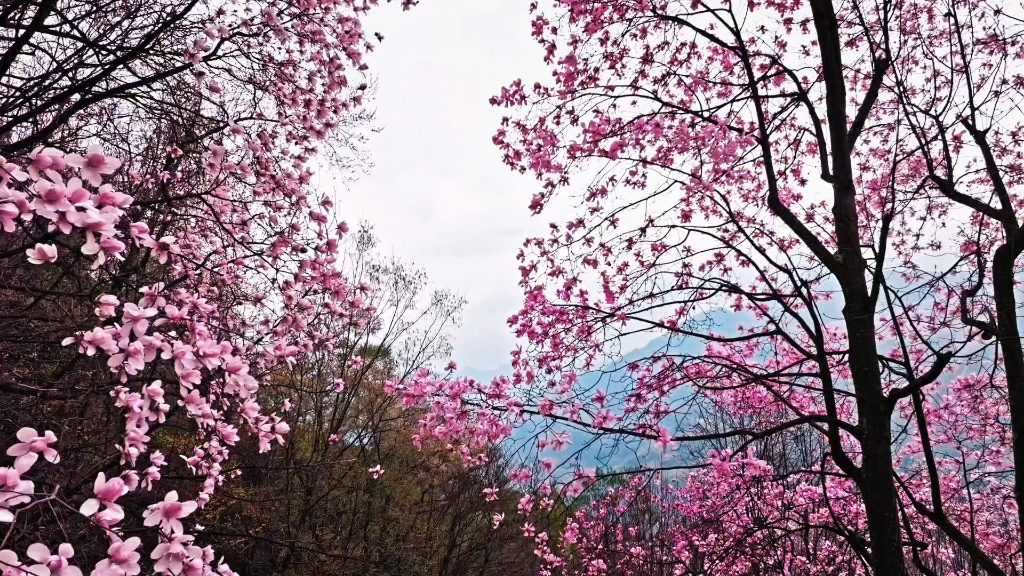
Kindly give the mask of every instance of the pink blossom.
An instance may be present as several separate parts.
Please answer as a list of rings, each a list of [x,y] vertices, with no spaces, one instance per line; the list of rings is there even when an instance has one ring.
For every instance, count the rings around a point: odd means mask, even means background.
[[[117,476],[107,481],[103,471],[96,475],[96,479],[92,484],[92,492],[95,496],[86,500],[78,510],[83,516],[90,517],[95,515],[101,504],[109,513],[103,518],[119,522],[124,519],[124,509],[116,503],[118,499],[128,493],[128,488],[123,480]]]
[[[107,548],[107,558],[98,562],[91,576],[137,576],[141,570],[139,563],[140,555],[136,550],[141,544],[140,538],[132,537],[123,541],[113,536],[111,545]]]
[[[17,432],[17,438],[20,442],[13,445],[6,451],[7,455],[16,457],[15,467],[24,466],[27,461],[29,467],[36,461],[38,453],[42,453],[44,458],[51,463],[60,463],[60,457],[56,450],[49,445],[57,442],[57,436],[51,431],[47,430],[41,437],[34,428],[24,427]]]
[[[142,222],[137,222],[129,225],[129,229],[131,237],[137,245],[150,246],[153,242],[148,225]]]
[[[78,154],[67,154],[66,159],[68,165],[79,168],[82,177],[93,185],[99,187],[102,183],[102,176],[114,173],[121,165],[121,161],[116,158],[104,155],[101,145],[96,145],[89,148],[86,155],[84,157]]]
[[[93,206],[93,195],[86,189],[82,185],[82,181],[78,178],[71,178],[66,185],[67,197],[68,202],[75,206],[88,207]]]
[[[103,207],[107,206],[119,208],[125,208],[131,205],[135,199],[132,196],[116,191],[108,184],[100,187],[93,198],[94,203],[96,207]]]
[[[168,531],[173,534],[182,534],[183,526],[180,520],[188,516],[198,508],[198,504],[194,501],[178,502],[178,495],[176,491],[169,491],[163,501],[149,506],[143,514],[145,526],[154,526],[159,525],[161,529]]]
[[[59,172],[65,168],[67,164],[64,158],[64,152],[52,147],[40,147],[33,151],[31,155],[32,160],[28,168],[28,172],[32,179],[38,180],[42,177],[41,173],[45,173],[48,177],[56,180],[61,178]]]
[[[44,566],[49,570],[50,576],[82,576],[81,570],[77,567],[70,565],[69,561],[74,555],[74,549],[71,544],[63,543],[59,545],[57,554],[52,554],[46,545],[39,543],[34,543],[27,548],[27,556]]]
[[[119,349],[117,344],[111,331],[98,327],[82,335],[79,348],[88,356],[94,355],[98,349],[110,354],[115,352]]]
[[[101,319],[111,318],[115,315],[115,311],[120,302],[117,297],[107,294],[103,294],[97,298],[97,308],[94,309],[94,314]]]
[[[385,471],[380,465],[376,465],[368,470],[371,475],[374,479],[378,479],[383,475]]]
[[[6,233],[14,233],[17,227],[16,224],[17,219],[22,215],[20,210],[15,204],[8,202],[0,202],[0,226]]]
[[[533,495],[528,494],[519,499],[518,503],[517,508],[520,513],[524,515],[528,515],[532,512],[533,506]]]
[[[46,566],[38,564],[29,566],[21,563],[16,553],[10,550],[4,549],[0,551],[0,575],[5,576],[50,576],[50,571]]]
[[[31,203],[31,207],[39,214],[51,220],[57,220],[59,212],[74,211],[74,207],[67,197],[67,190],[62,183],[56,183],[45,180],[39,180],[33,187],[36,192],[37,196]]]
[[[124,352],[114,353],[108,360],[107,364],[112,370],[121,374],[122,382],[127,380],[126,374],[134,375],[144,368],[146,360],[146,349],[140,341],[130,342]]]
[[[24,171],[17,163],[9,162],[4,157],[0,156],[0,188],[7,186],[10,182],[12,178],[18,182],[23,182],[29,178],[29,174]]]
[[[271,433],[276,441],[280,444],[284,444],[285,441],[284,436],[290,432],[290,426],[285,422],[275,415],[271,417]]]
[[[32,264],[39,265],[45,263],[51,263],[57,260],[58,253],[56,245],[39,243],[33,247],[26,250],[28,261]]]
[[[130,329],[134,332],[136,336],[143,336],[147,331],[149,327],[149,319],[156,315],[159,311],[154,308],[141,308],[136,304],[129,302],[124,305],[122,315],[126,329]]]
[[[150,558],[156,561],[154,565],[154,571],[168,576],[181,574],[185,572],[190,574],[198,568],[201,574],[201,566],[205,554],[202,548],[192,545],[193,537],[174,533],[168,541],[158,544],[151,553]],[[196,566],[197,561],[200,565]]]
[[[115,238],[108,237],[100,240],[97,252],[97,257],[91,269],[96,269],[106,262],[107,258],[112,256],[119,260],[123,260],[122,253],[126,247],[124,243]]]
[[[68,212],[67,217],[69,223],[85,231],[86,241],[81,250],[83,254],[95,254],[100,250],[100,246],[97,235],[101,238],[113,236],[116,232],[114,225],[118,215],[110,211],[101,211],[94,208],[87,208],[83,211]]]
[[[152,247],[153,253],[157,255],[158,261],[162,264],[166,263],[171,255],[181,255],[181,248],[177,243],[177,239],[172,236],[165,236],[156,241]]]
[[[570,433],[565,431],[560,431],[553,434],[549,442],[552,449],[556,451],[561,451],[567,446],[572,444],[572,441]]]
[[[35,489],[32,481],[22,479],[21,475],[28,471],[35,462],[28,460],[16,460],[13,466],[9,468],[0,468],[0,523],[12,523],[15,518],[13,507],[30,503]]]

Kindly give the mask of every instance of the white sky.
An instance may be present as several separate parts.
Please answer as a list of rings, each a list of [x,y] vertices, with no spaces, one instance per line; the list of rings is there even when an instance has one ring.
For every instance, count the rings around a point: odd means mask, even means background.
[[[407,12],[386,4],[372,13],[367,22],[368,33],[379,31],[386,39],[370,56],[369,63],[379,83],[373,104],[382,133],[372,135],[368,151],[375,168],[347,190],[337,190],[339,216],[353,224],[363,218],[373,223],[383,249],[423,267],[436,285],[459,293],[468,299],[462,326],[456,334],[454,357],[461,367],[488,371],[508,363],[508,353],[516,345],[505,321],[521,304],[516,253],[524,238],[544,234],[551,215],[531,216],[527,206],[538,185],[532,177],[513,173],[501,161],[500,153],[491,141],[502,114],[487,103],[488,98],[518,77],[531,83],[548,78],[540,48],[530,36],[528,0],[428,0]]]

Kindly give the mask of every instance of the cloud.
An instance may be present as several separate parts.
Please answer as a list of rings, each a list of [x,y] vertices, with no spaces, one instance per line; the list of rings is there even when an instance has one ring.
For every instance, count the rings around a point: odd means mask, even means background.
[[[372,104],[382,131],[371,135],[368,150],[374,166],[368,175],[349,185],[335,184],[341,217],[353,223],[363,218],[372,222],[382,241],[382,248],[422,266],[437,286],[455,291],[469,299],[464,322],[456,335],[455,358],[463,366],[484,369],[506,364],[515,342],[504,321],[521,303],[516,253],[524,238],[544,234],[551,216],[531,217],[527,206],[538,184],[531,177],[515,174],[502,164],[500,154],[491,141],[502,114],[489,106],[487,99],[517,77],[529,82],[547,77],[540,47],[531,39],[527,3],[519,0],[430,0],[405,13],[390,4],[373,11],[367,21],[367,31],[383,33],[384,40],[368,59],[377,80],[377,94]]]

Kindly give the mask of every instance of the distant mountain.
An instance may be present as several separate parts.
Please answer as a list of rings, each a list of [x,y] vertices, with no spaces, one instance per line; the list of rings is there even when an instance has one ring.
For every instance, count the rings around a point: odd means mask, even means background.
[[[666,454],[652,442],[623,436],[597,436],[582,429],[536,417],[530,422],[517,428],[512,438],[506,442],[506,449],[521,455],[534,454],[537,438],[561,431],[570,431],[573,445],[561,451],[544,450],[540,457],[554,459],[560,466],[568,461],[578,462],[582,467],[609,469],[640,468],[660,461],[664,464],[678,463],[689,455],[677,451]],[[629,388],[631,377],[626,368],[629,364],[659,353],[690,355],[699,353],[703,348],[703,342],[693,338],[670,342],[668,337],[659,337],[626,353],[619,359],[591,372],[579,374],[578,390],[585,390],[588,396],[602,389],[610,397]],[[723,310],[706,317],[706,321],[714,324],[716,333],[734,333],[743,322],[752,320],[748,315]],[[499,376],[511,374],[511,366],[507,365],[488,370],[470,368],[460,370],[460,374],[481,381],[489,381]],[[693,423],[692,416],[680,415],[675,433]],[[678,390],[679,400],[687,394],[687,390]]]

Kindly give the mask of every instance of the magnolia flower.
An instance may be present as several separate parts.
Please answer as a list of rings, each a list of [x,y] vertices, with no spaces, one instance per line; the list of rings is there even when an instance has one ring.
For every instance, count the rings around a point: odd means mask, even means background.
[[[102,147],[98,145],[94,145],[88,149],[87,153],[84,157],[78,154],[68,154],[65,158],[67,164],[80,169],[80,173],[83,178],[95,186],[100,186],[102,183],[102,176],[111,174],[121,166],[121,161],[115,157],[106,156],[103,152]]]
[[[162,264],[166,263],[170,255],[181,255],[181,249],[177,244],[177,239],[172,236],[165,236],[156,241],[155,243],[151,248],[154,254],[156,254],[158,261]]]
[[[141,481],[141,485],[147,490],[152,490],[154,483],[161,479],[161,474],[157,466],[149,466],[144,472],[144,476]]]
[[[27,169],[29,174],[33,180],[38,180],[42,177],[41,172],[45,173],[49,178],[56,180],[60,179],[59,171],[67,167],[64,152],[57,149],[48,147],[47,148],[39,147],[31,153],[32,161]]]
[[[368,470],[374,479],[377,479],[381,477],[385,471],[380,465],[376,465],[376,466]]]
[[[98,307],[94,309],[94,313],[98,318],[103,319],[113,317],[116,313],[116,307],[120,305],[120,302],[117,297],[109,294],[103,294],[97,298]]]
[[[14,204],[8,202],[0,203],[0,227],[6,232],[11,233],[16,230],[16,221],[21,215],[21,210]]]
[[[213,554],[211,549],[192,545],[194,538],[190,536],[174,535],[170,540],[157,545],[149,557],[155,561],[153,568],[156,572],[168,576],[196,574],[208,574],[203,568],[203,564],[207,564],[213,561]]]
[[[67,200],[74,206],[90,207],[93,206],[93,196],[91,192],[83,187],[81,179],[77,178],[71,178],[66,185]]]
[[[523,468],[519,468],[511,472],[509,476],[510,480],[517,482],[525,482],[529,480],[533,475],[529,469]]]
[[[124,243],[117,239],[108,237],[100,240],[97,252],[97,257],[91,268],[96,269],[106,262],[107,256],[112,256],[119,260],[123,260],[121,254],[126,247]]]
[[[59,212],[65,212],[74,210],[74,205],[68,200],[68,190],[64,185],[44,180],[39,180],[33,187],[37,196],[31,203],[31,207],[39,214],[52,221],[57,221]]]
[[[532,510],[533,506],[533,496],[528,494],[522,497],[519,501],[518,506],[518,510],[521,514],[526,515],[530,514]]]
[[[141,544],[140,538],[133,537],[123,541],[115,537],[107,551],[107,558],[97,563],[91,576],[135,576],[140,573],[141,569],[139,565],[140,554],[135,551]]]
[[[31,558],[47,568],[51,576],[82,576],[81,570],[77,567],[70,565],[68,560],[74,556],[74,550],[71,544],[63,543],[59,545],[57,554],[51,554],[47,546],[40,543],[34,543],[27,548],[27,555]]]
[[[119,349],[111,333],[99,327],[95,327],[90,331],[66,338],[61,343],[64,345],[78,344],[79,352],[86,354],[88,357],[94,355],[98,349],[103,350],[109,353],[114,353]]]
[[[98,512],[101,505],[105,506],[109,513],[104,517],[117,522],[124,518],[123,509],[115,503],[120,497],[125,495],[130,490],[121,477],[114,477],[107,480],[104,472],[99,472],[95,480],[93,489],[95,497],[85,501],[80,508],[80,513],[88,517],[94,515]]]
[[[483,493],[486,501],[494,501],[498,499],[497,493],[499,492],[498,488],[492,488],[487,488],[483,489]]]
[[[34,491],[34,485],[32,481],[21,479],[21,475],[29,469],[33,463],[27,460],[19,462],[17,460],[12,468],[0,468],[0,523],[10,523],[14,521],[15,515],[11,509],[16,506],[31,502]]]
[[[149,328],[149,319],[157,314],[158,310],[154,308],[141,308],[136,304],[129,302],[124,305],[122,314],[124,322],[124,327],[133,331],[136,336],[143,336]]]
[[[138,222],[129,224],[129,229],[130,235],[137,245],[142,245],[149,246],[153,244],[153,240],[150,235],[150,231],[148,225],[142,222]]]
[[[572,441],[570,433],[566,431],[561,431],[553,434],[551,439],[549,440],[549,444],[554,451],[561,451],[567,446],[572,444]]]
[[[56,450],[48,445],[57,442],[57,438],[53,432],[48,430],[41,437],[34,428],[23,427],[17,433],[17,439],[21,441],[8,448],[7,455],[16,457],[15,467],[24,466],[27,462],[29,467],[36,461],[38,453],[42,453],[45,459],[52,463],[59,463],[60,457]]]
[[[495,513],[492,517],[492,523],[494,528],[498,528],[503,521],[505,516],[504,513]]]
[[[143,514],[145,526],[155,526],[159,524],[160,528],[175,534],[180,534],[184,531],[180,519],[187,517],[198,508],[198,504],[194,501],[179,502],[177,491],[169,491],[163,501],[149,506]]]
[[[549,459],[541,459],[540,464],[542,469],[545,473],[550,474],[554,469],[556,464],[554,459],[547,458]]]
[[[134,197],[124,193],[115,191],[109,184],[100,187],[92,199],[96,207],[112,206],[118,208],[125,208],[133,203]],[[69,188],[71,183],[76,179],[71,180],[73,181],[69,181]]]
[[[290,432],[290,426],[275,415],[271,417],[272,422],[271,431],[274,439],[278,441],[278,443],[283,445],[285,442],[284,436]]]
[[[187,63],[194,65],[198,65],[202,63],[202,55],[195,51],[190,49],[183,52],[183,60]]]
[[[6,158],[0,156],[0,187],[6,186],[9,182],[11,178],[19,182],[23,182],[29,178],[29,174],[22,170],[19,165],[11,162],[8,162]]]
[[[46,566],[40,565],[36,565],[28,566],[21,563],[16,553],[10,550],[5,549],[0,551],[0,573],[4,576],[50,576],[50,571]]]
[[[52,244],[44,244],[40,243],[26,250],[29,263],[37,265],[45,263],[50,263],[56,261],[58,254],[56,246]]]

